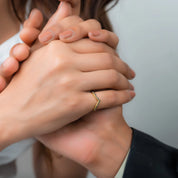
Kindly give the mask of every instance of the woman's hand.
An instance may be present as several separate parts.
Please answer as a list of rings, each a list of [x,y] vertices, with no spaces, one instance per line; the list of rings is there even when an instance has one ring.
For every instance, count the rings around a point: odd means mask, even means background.
[[[100,30],[100,24],[95,20],[81,21],[83,20],[76,16],[72,16],[66,20],[62,21],[65,17],[69,17],[72,11],[76,11],[71,8],[70,4],[64,2],[62,6],[60,6],[54,15],[53,15],[48,23],[43,30],[41,34],[42,38],[40,38],[42,41],[48,39],[48,44],[55,36],[57,40],[59,35],[60,40],[64,42],[70,42],[77,41],[88,36],[93,41],[105,43],[111,47],[115,49],[118,43],[118,37],[112,32],[105,30]],[[28,58],[30,51],[29,45],[34,43],[38,37],[41,28],[43,23],[43,17],[40,11],[35,8],[31,13],[29,17],[25,22],[24,27],[21,33],[21,38],[27,43],[21,44],[17,44],[11,49],[10,53],[10,57],[6,59],[6,61],[0,67],[0,92],[4,90],[4,89],[10,81],[14,73],[16,73],[20,67],[19,62],[21,62]],[[63,32],[59,34],[57,33],[71,25],[70,21],[76,23],[78,20],[80,23]],[[86,49],[85,46],[79,51],[87,53],[96,51],[91,47]],[[134,71],[130,70],[131,72],[127,78],[131,80],[134,76]],[[100,52],[105,52],[107,48],[103,45],[103,49],[101,48]],[[110,49],[109,53],[115,53],[117,57],[117,55],[113,49]],[[53,32],[52,39],[49,39],[49,34]],[[124,64],[128,69],[127,64],[125,64],[121,60],[121,64]],[[72,35],[69,39],[69,32],[72,32]],[[37,49],[37,43],[33,49],[33,50]],[[41,46],[38,42],[38,48]],[[77,8],[80,5],[78,4]]]
[[[102,102],[100,104],[98,109],[101,109],[116,106],[126,102],[130,101],[133,92],[129,90],[131,86],[125,77],[119,73],[119,63],[116,62],[112,63],[115,57],[111,54],[105,53],[82,54],[78,52],[83,45],[91,45],[89,41],[85,44],[83,40],[76,42],[76,45],[64,43],[60,41],[54,41],[33,53],[28,60],[23,63],[21,69],[14,77],[9,85],[3,93],[1,93],[1,99],[3,99],[5,103],[13,99],[9,105],[8,103],[8,110],[11,110],[10,117],[13,112],[14,119],[7,117],[4,124],[9,123],[16,123],[16,129],[20,129],[16,132],[21,132],[25,135],[20,135],[15,139],[20,139],[48,133],[56,130],[74,121],[92,111],[96,103],[96,102],[90,92],[92,90],[101,90],[96,93]],[[100,47],[96,44],[93,48],[97,49]],[[6,105],[1,107],[7,111]],[[109,90],[102,91],[107,88]],[[96,60],[90,60],[94,58]]]

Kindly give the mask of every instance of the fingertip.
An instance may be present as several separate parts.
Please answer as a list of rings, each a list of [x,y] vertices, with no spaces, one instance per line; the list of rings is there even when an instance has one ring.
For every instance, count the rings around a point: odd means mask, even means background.
[[[71,3],[69,1],[67,2],[68,1],[63,1],[61,0],[57,10],[56,11],[53,17],[52,18],[60,20],[73,14],[72,9],[73,11]]]
[[[136,94],[135,91],[131,90],[129,90],[130,101],[131,100],[134,98],[135,98]]]
[[[9,57],[3,62],[2,67],[2,72],[4,77],[8,77],[12,75],[17,71],[19,67],[19,62],[13,57],[11,56]]]
[[[41,28],[41,27],[43,23],[43,16],[40,10],[35,8],[35,9],[32,10],[30,14],[28,19],[25,21],[24,26],[25,27],[30,27],[37,28],[37,29]]]
[[[136,73],[134,71],[134,69],[133,71],[130,67],[129,69],[129,73],[128,76],[129,74],[128,78],[129,80],[133,80],[136,76]]]
[[[17,45],[13,48],[12,53],[13,55],[16,59],[17,60],[21,62],[22,61],[28,58],[28,57],[30,53],[30,47],[27,45],[22,43],[22,44]]]
[[[21,32],[20,33],[20,37],[22,41],[28,45],[30,45],[37,39],[39,34],[40,34],[40,30],[37,29],[32,27],[26,27],[28,28],[23,28]]]
[[[21,44],[22,43],[18,43],[14,45],[11,49],[9,53],[10,56],[13,56],[13,51],[15,47]]]
[[[118,36],[114,33],[104,29],[99,29],[101,30],[92,31],[88,33],[89,38],[94,41],[99,42],[103,42],[110,46],[111,48],[116,49],[118,45],[119,41],[119,40]]]
[[[133,90],[134,92],[135,88],[130,82],[129,85],[130,90]]]
[[[39,9],[35,8],[33,9],[32,10],[29,16],[29,19],[32,19],[38,17],[39,19],[37,20],[42,20],[43,19],[43,15],[41,11]]]
[[[134,77],[135,79],[136,75],[135,71],[131,69],[131,75],[133,79]]]

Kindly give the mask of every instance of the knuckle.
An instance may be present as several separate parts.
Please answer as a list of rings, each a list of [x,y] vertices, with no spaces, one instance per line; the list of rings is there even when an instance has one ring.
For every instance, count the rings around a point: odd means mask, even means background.
[[[92,25],[91,26],[96,28],[97,29],[101,29],[102,28],[100,23],[95,19],[92,19],[85,21],[90,24],[88,25]]]
[[[72,76],[68,75],[64,75],[64,76],[60,78],[60,80],[59,85],[64,88],[67,88],[72,87],[73,81]]]
[[[107,66],[108,67],[112,69],[114,68],[114,60],[113,55],[112,55],[109,53],[105,53],[104,58],[103,56],[104,61]]]
[[[58,57],[60,56],[56,57],[57,58],[53,59],[53,64],[55,68],[59,71],[59,70],[63,71],[62,70],[66,69],[66,66],[67,68],[70,64],[69,60],[66,59],[68,58]]]
[[[71,27],[79,24],[84,21],[79,17],[80,16],[75,15],[67,17],[63,20],[61,21],[64,23],[69,27]],[[62,24],[61,26],[63,26]]]
[[[111,69],[110,72],[109,78],[111,86],[113,87],[117,86],[117,85],[119,81],[119,76],[117,71],[113,69]]]
[[[60,48],[60,51],[65,51],[66,49],[70,49],[69,48],[68,44],[63,42],[59,40],[54,40],[50,42],[47,46],[47,51],[48,49],[51,53],[52,54],[58,54]]]
[[[71,20],[75,20],[74,21],[79,23],[84,21],[83,20],[81,17],[80,17],[76,15],[71,16],[67,17]]]
[[[101,52],[106,52],[107,50],[107,49],[106,45],[102,43],[103,44],[99,44],[98,47],[98,51]]]

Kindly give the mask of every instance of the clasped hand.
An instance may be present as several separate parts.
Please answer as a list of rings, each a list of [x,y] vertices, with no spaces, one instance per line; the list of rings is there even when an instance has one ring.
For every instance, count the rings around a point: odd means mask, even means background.
[[[76,16],[71,16],[71,8],[69,4],[64,2],[62,8],[66,10],[70,13],[65,15],[65,17],[61,18],[61,9],[56,12],[45,27],[40,36],[42,45],[37,41],[32,48],[32,52],[29,58],[21,65],[20,69],[14,76],[6,89],[1,94],[1,98],[7,101],[13,98],[13,100],[8,107],[9,107],[15,117],[13,121],[16,125],[15,131],[16,135],[10,139],[16,141],[30,137],[36,137],[50,149],[71,159],[81,164],[92,171],[97,176],[106,175],[106,172],[102,172],[99,167],[104,162],[103,157],[108,154],[107,149],[116,150],[117,141],[112,144],[106,145],[113,137],[117,137],[120,128],[127,131],[130,135],[131,133],[122,116],[122,109],[121,105],[131,100],[134,96],[133,87],[128,80],[134,77],[132,70],[119,58],[115,51],[118,41],[114,34],[105,30],[101,30],[101,28],[97,21],[92,20],[84,21]],[[22,39],[29,45],[37,38],[34,37],[30,39],[26,38],[24,34],[29,32],[31,27],[36,33],[35,37],[39,35],[39,29],[42,23],[35,26],[35,19],[31,18],[26,21],[24,30],[21,35]],[[92,113],[96,101],[91,94],[91,91],[96,91],[97,96],[101,99],[101,102],[96,113]],[[124,148],[120,147],[119,150],[124,153],[128,150],[129,144],[125,143]],[[41,38],[50,32],[52,39],[47,41]],[[99,162],[98,168],[91,170],[92,164]],[[103,166],[112,165],[119,160],[116,159]],[[107,172],[108,176],[116,172],[119,165],[114,168],[113,173]],[[69,38],[65,38],[69,32],[73,34]],[[96,31],[101,33],[99,37],[95,35]],[[6,121],[12,122],[9,115]],[[130,136],[125,136],[121,133],[123,139]],[[106,147],[100,151],[104,143]],[[104,154],[98,158],[99,153]],[[89,39],[83,39],[88,35]],[[108,109],[103,111],[100,109]]]

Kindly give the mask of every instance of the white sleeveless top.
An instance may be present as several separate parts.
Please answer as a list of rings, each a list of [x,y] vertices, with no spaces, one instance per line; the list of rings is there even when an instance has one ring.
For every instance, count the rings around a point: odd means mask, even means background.
[[[35,140],[33,139],[27,139],[29,140],[24,140],[20,142],[14,144],[8,147],[2,151],[0,153],[0,165],[7,164],[14,160],[23,152],[34,143]],[[18,33],[0,45],[0,64],[9,56],[9,52],[13,45],[21,42],[19,35],[19,33]]]

